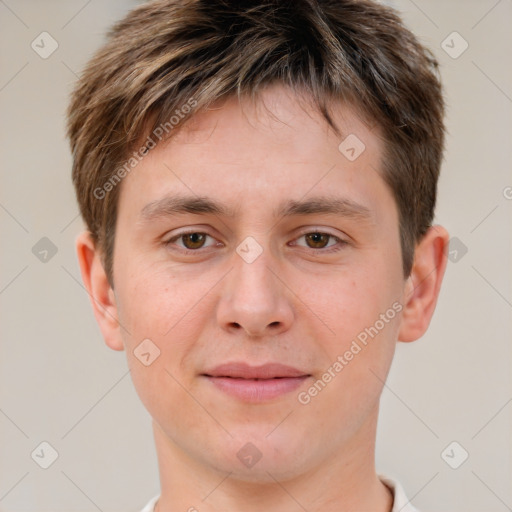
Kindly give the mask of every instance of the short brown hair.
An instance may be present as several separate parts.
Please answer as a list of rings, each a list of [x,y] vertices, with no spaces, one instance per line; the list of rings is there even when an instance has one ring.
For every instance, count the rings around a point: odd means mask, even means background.
[[[306,92],[331,127],[337,131],[329,110],[332,101],[346,101],[355,107],[362,117],[380,126],[385,142],[382,173],[395,198],[398,209],[404,277],[409,276],[412,267],[415,246],[431,225],[434,213],[437,183],[444,145],[444,106],[435,58],[402,23],[395,10],[368,0],[157,0],[137,7],[111,29],[106,43],[89,62],[73,94],[68,113],[68,130],[73,156],[73,180],[81,213],[94,240],[101,250],[106,273],[113,285],[112,265],[119,190],[117,183],[130,169],[125,166],[127,160],[135,164],[147,149],[133,150],[141,139],[183,111],[183,105],[193,104],[197,112],[217,100],[234,95],[256,97],[257,92],[271,83],[282,83],[297,92]],[[166,138],[176,132],[168,129]]]

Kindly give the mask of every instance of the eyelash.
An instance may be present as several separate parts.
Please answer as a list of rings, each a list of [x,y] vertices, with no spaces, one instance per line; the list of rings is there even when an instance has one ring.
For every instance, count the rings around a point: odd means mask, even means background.
[[[300,234],[295,240],[297,240],[309,234],[317,234],[329,236],[328,244],[334,238],[337,242],[337,246],[332,246],[328,248],[314,248],[301,246],[314,252],[333,253],[340,251],[344,246],[350,243],[328,232],[318,231],[312,230],[314,231],[307,231]],[[195,230],[192,230],[179,233],[163,243],[167,247],[184,236],[192,234],[198,234],[205,235],[213,239],[213,237],[207,233]],[[177,249],[181,252],[188,254],[202,252],[203,247],[196,249],[189,249],[177,246]],[[213,246],[210,246],[205,249],[207,249]]]

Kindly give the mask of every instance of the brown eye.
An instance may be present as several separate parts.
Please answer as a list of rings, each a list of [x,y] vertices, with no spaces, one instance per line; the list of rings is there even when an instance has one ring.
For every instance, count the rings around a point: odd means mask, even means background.
[[[304,235],[309,247],[314,248],[322,248],[326,247],[327,243],[328,243],[330,238],[334,238],[330,234],[320,233],[315,232],[316,233],[309,233]]]
[[[197,249],[201,248],[204,244],[207,236],[203,233],[188,233],[180,236],[183,242],[183,245],[188,249]]]
[[[177,251],[182,253],[190,255],[194,252],[199,253],[203,253],[202,249],[206,250],[210,248],[211,249],[222,244],[218,243],[212,236],[204,232],[188,231],[190,232],[183,232],[176,235],[167,241],[163,242],[166,247],[173,251]]]

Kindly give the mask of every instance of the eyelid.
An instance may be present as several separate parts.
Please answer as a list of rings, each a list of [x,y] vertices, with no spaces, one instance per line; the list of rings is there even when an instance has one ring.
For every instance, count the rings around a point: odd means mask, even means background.
[[[344,242],[341,239],[329,233],[322,232],[318,231],[314,231],[310,233],[309,232],[301,234],[293,240],[294,244],[294,245],[298,245],[295,242],[309,234],[316,234],[325,235],[329,237],[329,242],[333,239],[337,240],[339,242]],[[305,247],[309,249],[315,249],[313,248],[305,246],[301,246],[301,247]],[[317,250],[326,249],[324,248],[318,248],[320,249],[316,249]],[[328,246],[331,247],[333,246]]]
[[[308,228],[299,233],[294,239],[291,244],[305,249],[310,252],[321,254],[333,253],[341,250],[343,246],[348,245],[350,242],[344,238],[338,235],[334,234],[323,228],[308,227]],[[313,233],[320,234],[329,236],[331,239],[335,239],[336,243],[332,244],[322,248],[317,248],[307,247],[307,245],[301,245],[297,244],[297,240],[308,234],[312,234]]]
[[[300,230],[296,237],[298,238],[307,234],[313,233],[324,234],[335,238],[341,242],[350,243],[350,237],[344,233],[340,232],[335,233],[331,231],[327,228],[318,226],[307,226]]]
[[[340,249],[340,246],[346,245],[350,243],[349,241],[342,237],[329,231],[328,229],[314,226],[306,226],[296,235],[292,241],[292,245],[298,246],[313,252],[325,252],[323,253],[334,252]],[[199,253],[217,245],[224,245],[220,242],[212,235],[205,231],[201,231],[201,228],[191,228],[174,234],[164,242],[165,247],[172,244],[183,236],[190,234],[202,234],[212,239],[217,242],[205,247],[204,246],[197,249],[189,249],[176,245],[177,249],[178,250],[184,253]],[[296,244],[296,240],[308,234],[312,234],[313,233],[326,235],[337,240],[337,243],[323,248],[313,248]]]
[[[326,234],[339,239],[341,240],[342,238],[342,234],[336,234],[332,232],[327,228],[319,226],[308,226],[304,227],[299,230],[299,235],[297,236],[302,236],[306,234],[313,233],[315,233]]]
[[[217,242],[205,247],[204,246],[198,249],[189,249],[176,245],[178,250],[187,253],[200,252],[215,246],[223,242],[218,242],[213,235],[199,229],[188,229],[174,234],[169,238],[164,241],[164,245],[167,246],[173,244],[182,237],[188,234],[202,234],[212,239]]]

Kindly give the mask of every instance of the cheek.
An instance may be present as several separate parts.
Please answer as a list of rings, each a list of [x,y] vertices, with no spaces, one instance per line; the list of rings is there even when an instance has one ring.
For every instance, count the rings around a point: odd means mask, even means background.
[[[190,286],[190,282],[179,278],[169,271],[163,272],[153,268],[149,268],[136,274],[135,269],[126,273],[118,290],[118,310],[120,323],[123,325],[122,334],[129,364],[133,373],[134,380],[140,377],[142,386],[160,390],[172,380],[171,374],[185,385],[189,386],[190,372],[194,370],[194,361],[191,356],[197,344],[211,305],[207,293],[213,284],[209,279],[194,279],[194,286]],[[149,352],[150,356],[145,356],[146,361],[155,358],[151,365],[152,371],[148,373],[138,357]],[[155,376],[156,368],[163,375]]]
[[[376,261],[372,268],[356,269],[352,268],[334,272],[329,277],[325,276],[317,282],[316,286],[304,286],[300,294],[312,314],[320,320],[325,331],[324,341],[336,352],[340,350],[368,328],[379,322],[378,327],[382,327],[379,318],[386,313],[400,297],[401,290],[391,272]],[[378,329],[388,333],[396,332],[396,311],[392,309],[387,317],[385,329]]]
[[[179,414],[180,404],[186,403],[187,397],[183,389],[190,387],[189,374],[181,372],[184,367],[192,367],[187,358],[194,345],[193,340],[199,338],[197,318],[192,294],[176,286],[171,277],[154,273],[142,274],[136,277],[132,274],[125,287],[120,291],[119,308],[119,320],[125,328],[122,332],[128,364],[135,389],[141,401],[153,417],[158,421],[165,421],[158,415]]]
[[[311,309],[323,311],[323,318],[335,334],[327,332],[318,342],[322,344],[322,351],[326,356],[323,360],[323,373],[311,391],[312,395],[309,412],[313,418],[321,414],[325,407],[332,411],[330,418],[333,422],[332,427],[350,418],[350,424],[354,431],[360,426],[359,422],[373,408],[377,406],[382,387],[393,357],[399,325],[401,304],[396,300],[400,298],[398,282],[393,272],[382,263],[375,262],[373,266],[357,271],[353,268],[344,275],[339,275],[324,286],[320,292],[310,294]]]
[[[175,279],[171,273],[156,272],[150,268],[146,269],[140,268],[126,268],[124,275],[120,273],[120,281],[118,306],[119,318],[135,338],[129,342],[136,342],[139,337],[155,337],[155,342],[161,342],[173,333],[180,320],[184,318],[190,308],[191,292]]]
[[[301,397],[301,405],[306,403],[304,412],[312,421],[321,416],[325,417],[326,426],[341,440],[356,432],[370,412],[377,407],[382,388],[393,358],[400,319],[400,303],[393,300],[393,293],[382,293],[383,288],[376,283],[372,286],[353,284],[347,286],[347,294],[336,293],[330,297],[337,297],[336,302],[326,303],[328,314],[325,321],[335,332],[335,336],[328,333],[319,340],[326,356],[323,360],[322,373],[315,376],[316,380]],[[336,428],[341,424],[346,425],[345,429]]]

